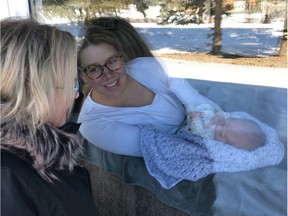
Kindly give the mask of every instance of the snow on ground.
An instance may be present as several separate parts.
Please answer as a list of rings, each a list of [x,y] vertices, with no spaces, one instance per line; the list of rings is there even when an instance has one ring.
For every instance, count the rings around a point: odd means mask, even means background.
[[[263,14],[258,14],[233,14],[230,16],[223,16],[222,25],[222,29],[223,33],[222,38],[222,52],[239,55],[248,56],[269,56],[277,54],[281,40],[283,26],[283,20],[278,21],[271,24],[261,24],[261,20],[263,20]],[[146,40],[154,52],[164,52],[168,53],[177,52],[207,52],[211,51],[212,37],[208,37],[213,33],[213,24],[193,24],[182,26],[168,25],[170,26],[162,26],[155,23],[132,23]],[[16,0],[12,0],[2,5],[2,9],[1,18],[8,16],[26,16],[29,14],[28,5],[17,4]],[[83,32],[80,27],[74,24],[70,24],[64,19],[57,18],[50,20],[43,18],[45,23],[58,25],[63,29],[70,31],[76,36],[83,36]],[[135,5],[130,5],[129,9],[121,11],[120,16],[134,18],[143,18],[143,15],[137,11]],[[160,7],[152,7],[145,11],[148,18],[155,18],[159,15]],[[250,18],[258,24],[244,23]]]
[[[168,71],[171,76],[180,77],[184,77],[192,79],[207,80],[213,81],[237,83],[287,88],[286,82],[288,73],[286,68],[271,68],[251,67],[224,65],[216,65],[214,64],[190,62],[178,60],[171,60],[165,59],[165,62],[168,66]],[[261,57],[277,55],[282,36],[283,22],[279,21],[271,24],[255,24],[241,23],[231,20],[224,20],[222,24],[223,35],[222,51],[227,53],[248,56],[256,56]],[[198,53],[211,51],[211,44],[212,38],[207,37],[212,31],[213,24],[193,24],[182,26],[171,25],[167,26],[158,25],[155,23],[132,23],[137,30],[146,40],[153,52],[157,53],[193,52]],[[81,38],[83,35],[83,30],[76,25],[60,25],[61,28],[69,31],[77,37]],[[241,76],[238,75],[241,70]]]
[[[222,52],[246,56],[269,56],[277,54],[280,45],[282,33],[281,22],[270,24],[248,24],[233,22],[224,22],[222,25]],[[152,50],[158,52],[172,53],[175,52],[207,52],[211,51],[212,37],[208,37],[213,33],[213,24],[192,24],[185,26],[160,26],[156,24],[144,24],[133,24],[149,44]]]
[[[261,57],[277,55],[280,47],[283,25],[283,21],[279,21],[269,24],[260,24],[262,23],[253,24],[236,22],[235,19],[224,19],[222,25],[222,52],[238,55],[249,56],[256,56]],[[208,37],[213,33],[213,24],[191,24],[183,26],[169,25],[158,25],[155,23],[133,23],[133,25],[144,38],[154,52],[170,53],[181,52],[193,52],[197,53],[202,52],[207,52],[211,51],[212,37]],[[61,24],[61,28],[69,31],[76,36],[83,37],[83,30],[76,25]]]

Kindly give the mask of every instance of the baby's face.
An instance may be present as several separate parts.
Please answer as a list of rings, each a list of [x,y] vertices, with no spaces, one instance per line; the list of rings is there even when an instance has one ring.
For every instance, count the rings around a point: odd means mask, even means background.
[[[226,138],[226,128],[227,128],[226,124],[226,120],[223,121],[219,122],[218,121],[215,125],[215,132],[214,137],[215,139],[224,143],[227,143]]]
[[[214,138],[217,140],[222,142],[228,144],[235,146],[238,146],[239,138],[238,134],[238,130],[237,130],[240,125],[235,121],[231,119],[225,119],[222,121],[220,121],[216,123]]]

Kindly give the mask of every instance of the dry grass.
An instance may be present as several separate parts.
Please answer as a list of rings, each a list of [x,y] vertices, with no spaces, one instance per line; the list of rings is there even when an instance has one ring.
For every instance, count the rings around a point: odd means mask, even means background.
[[[180,59],[184,60],[200,62],[221,63],[231,64],[242,65],[256,66],[269,67],[274,67],[287,68],[287,41],[286,43],[285,50],[282,52],[286,54],[282,56],[260,57],[245,57],[230,55],[224,55],[218,56],[212,55],[208,53],[182,53],[162,54],[158,54],[158,56],[167,58]]]

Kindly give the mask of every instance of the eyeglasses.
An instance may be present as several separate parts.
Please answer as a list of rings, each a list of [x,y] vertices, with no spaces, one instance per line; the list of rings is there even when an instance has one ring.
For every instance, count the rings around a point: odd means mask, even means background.
[[[78,93],[80,88],[79,81],[77,78],[75,81],[74,88],[74,92],[75,94]]]
[[[78,72],[83,72],[91,79],[96,80],[94,79],[99,79],[103,74],[105,66],[108,70],[112,71],[116,71],[119,70],[122,66],[123,61],[122,60],[122,56],[120,55],[112,57],[103,65],[92,65],[85,68],[78,66]]]

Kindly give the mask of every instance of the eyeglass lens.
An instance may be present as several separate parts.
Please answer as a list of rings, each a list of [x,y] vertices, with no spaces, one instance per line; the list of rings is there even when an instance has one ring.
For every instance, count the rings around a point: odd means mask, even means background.
[[[111,71],[115,71],[121,68],[122,64],[122,57],[120,56],[115,56],[108,60],[106,64],[102,65],[93,65],[86,68],[84,68],[83,72],[88,73],[91,78],[93,79],[97,79],[101,77],[103,73],[104,67],[105,67]]]

